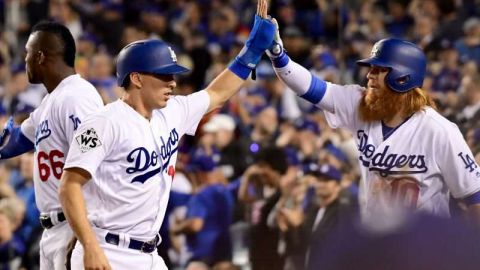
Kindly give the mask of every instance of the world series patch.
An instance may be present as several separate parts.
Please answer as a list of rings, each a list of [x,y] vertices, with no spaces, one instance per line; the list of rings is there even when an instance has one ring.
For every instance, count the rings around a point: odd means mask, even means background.
[[[96,132],[93,128],[91,128],[79,135],[75,138],[77,143],[79,146],[82,153],[84,153],[94,148],[101,146],[102,144]]]

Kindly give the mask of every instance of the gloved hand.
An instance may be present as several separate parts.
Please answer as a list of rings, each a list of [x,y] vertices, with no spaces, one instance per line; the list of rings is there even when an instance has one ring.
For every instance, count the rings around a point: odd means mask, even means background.
[[[5,122],[4,128],[1,134],[0,135],[0,146],[4,146],[3,145],[6,139],[11,133],[14,127],[14,123],[13,116],[10,116],[6,123]]]
[[[247,40],[245,45],[236,58],[241,64],[251,69],[254,69],[260,60],[265,50],[269,48],[273,41],[276,29],[277,28],[273,22],[270,18],[263,18],[258,15],[255,15],[255,20],[254,25]]]
[[[274,38],[271,44],[267,50],[266,51],[266,52],[270,59],[275,59],[283,55],[285,52],[281,38],[279,32],[279,28],[277,20],[274,18],[272,18],[272,21],[276,28],[276,30]]]

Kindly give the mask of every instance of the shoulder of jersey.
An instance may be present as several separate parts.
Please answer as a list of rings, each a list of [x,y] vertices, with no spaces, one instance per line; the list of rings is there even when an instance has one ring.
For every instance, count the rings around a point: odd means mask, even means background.
[[[429,107],[422,111],[424,119],[425,130],[429,129],[433,131],[433,132],[437,131],[444,134],[447,132],[458,129],[457,125],[441,115],[437,111],[432,108]]]
[[[124,117],[118,107],[118,103],[117,105],[116,102],[112,102],[114,103],[110,103],[95,111],[86,116],[85,121],[95,121],[101,119],[106,119],[111,122],[115,119],[123,119]]]
[[[66,98],[73,98],[88,97],[96,99],[102,100],[100,95],[97,90],[91,83],[84,79],[80,77],[73,81],[75,85],[69,85],[68,91],[62,91],[59,96],[63,96]]]
[[[336,84],[329,82],[327,82],[327,87],[330,89],[335,89],[333,90],[341,89],[349,91],[355,91],[362,92],[366,90],[366,88],[356,84],[352,84],[342,85]]]

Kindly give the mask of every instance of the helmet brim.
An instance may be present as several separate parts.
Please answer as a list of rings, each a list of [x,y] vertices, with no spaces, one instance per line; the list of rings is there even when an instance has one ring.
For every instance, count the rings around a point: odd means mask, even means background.
[[[376,66],[380,67],[391,68],[391,65],[386,63],[382,61],[377,58],[365,58],[367,59],[363,59],[356,61],[357,65],[362,66],[370,67],[371,66]]]
[[[158,69],[150,71],[152,72],[150,73],[165,75],[171,75],[185,73],[191,70],[189,70],[189,69],[180,65],[176,64],[171,64],[173,65],[164,66]]]

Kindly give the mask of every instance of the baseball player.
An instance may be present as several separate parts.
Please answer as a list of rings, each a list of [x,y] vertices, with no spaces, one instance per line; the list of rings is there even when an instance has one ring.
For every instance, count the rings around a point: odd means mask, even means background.
[[[144,40],[131,43],[122,49],[118,56],[117,65],[117,83],[127,91],[123,98],[106,106],[102,111],[87,118],[75,135],[67,159],[60,189],[60,199],[68,221],[79,241],[72,252],[71,269],[166,269],[164,262],[154,251],[160,240],[158,234],[167,205],[171,184],[174,175],[179,142],[184,134],[194,134],[200,120],[204,114],[223,105],[230,97],[236,93],[272,42],[276,27],[267,17],[267,0],[259,0],[253,28],[244,48],[230,65],[203,90],[186,96],[172,96],[176,83],[173,76],[188,70],[178,64],[175,52],[165,43],[158,40]],[[87,206],[81,189],[88,181],[88,185],[85,194],[90,194]]]
[[[40,244],[40,268],[45,270],[58,269],[65,269],[65,254],[66,246],[73,234],[69,226],[65,221],[58,198],[58,190],[65,160],[75,131],[86,115],[103,107],[102,99],[93,86],[74,72],[74,62],[76,50],[74,39],[68,28],[60,24],[52,22],[40,22],[32,28],[32,32],[26,44],[26,71],[29,82],[35,84],[42,83],[46,88],[48,93],[40,104],[20,126],[14,127],[12,118],[10,118],[1,137],[2,142],[9,135],[7,143],[0,151],[1,159],[13,157],[34,149],[34,184],[37,206],[41,213],[40,222],[45,229]]]
[[[289,87],[299,95],[323,110],[330,126],[334,128],[341,127],[351,130],[356,140],[362,177],[361,206],[363,220],[381,226],[397,223],[395,218],[403,216],[398,213],[410,213],[412,209],[440,216],[449,216],[449,199],[450,195],[457,199],[463,199],[469,205],[468,210],[474,220],[480,225],[480,170],[473,157],[457,126],[436,112],[434,103],[425,91],[421,89],[426,71],[426,58],[422,50],[410,42],[391,38],[378,41],[373,47],[369,58],[358,61],[359,65],[368,67],[369,71],[367,75],[368,83],[366,88],[356,85],[337,85],[321,80],[290,59],[283,49],[281,40],[277,32],[276,39],[267,53],[271,59],[277,74]]]

